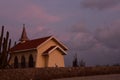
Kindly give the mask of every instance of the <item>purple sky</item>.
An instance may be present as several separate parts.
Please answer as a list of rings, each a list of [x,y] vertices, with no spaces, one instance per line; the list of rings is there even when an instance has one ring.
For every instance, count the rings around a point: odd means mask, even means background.
[[[14,43],[14,41],[18,41],[20,37],[22,29],[22,24],[26,24],[26,27],[28,35],[30,39],[37,38],[45,36],[53,35],[56,37],[61,41],[68,46],[69,49],[68,54],[65,58],[66,62],[66,65],[71,65],[71,61],[73,60],[75,54],[77,54],[79,59],[83,59],[87,64],[88,65],[111,64],[120,63],[120,0],[9,0],[11,1],[5,0],[0,0],[0,26],[5,25],[6,31],[7,29],[10,33],[11,37]]]

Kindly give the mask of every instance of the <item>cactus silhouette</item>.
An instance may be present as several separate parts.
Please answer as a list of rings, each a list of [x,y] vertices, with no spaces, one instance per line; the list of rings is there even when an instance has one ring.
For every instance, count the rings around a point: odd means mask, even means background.
[[[8,56],[11,56],[9,54],[11,43],[11,39],[9,39],[9,32],[7,30],[5,37],[4,36],[4,26],[2,26],[2,29],[0,39],[0,68],[4,68],[8,65],[10,57],[9,59]]]

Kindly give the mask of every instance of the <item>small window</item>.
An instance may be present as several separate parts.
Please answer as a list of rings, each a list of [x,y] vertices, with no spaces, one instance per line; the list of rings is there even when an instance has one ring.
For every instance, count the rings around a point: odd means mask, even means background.
[[[14,61],[14,68],[18,68],[18,60],[17,56],[15,56]]]
[[[25,58],[23,55],[21,58],[21,68],[25,68],[26,67],[26,63]]]
[[[34,63],[32,53],[29,57],[29,67],[34,67]]]

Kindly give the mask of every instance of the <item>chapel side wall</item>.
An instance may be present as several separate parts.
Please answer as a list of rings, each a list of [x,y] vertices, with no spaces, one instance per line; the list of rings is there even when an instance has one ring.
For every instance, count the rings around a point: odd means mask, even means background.
[[[44,44],[39,47],[38,49],[38,53],[37,56],[38,54],[37,58],[36,67],[45,67],[46,63],[45,65],[45,59],[43,55],[42,57],[42,53],[46,51],[46,49],[50,48],[52,46],[59,46],[59,44],[52,39],[50,40]],[[64,62],[64,61],[63,60],[63,62]]]
[[[9,63],[9,64],[13,66],[14,62],[14,59],[16,55],[18,59],[18,62],[21,63],[21,57],[24,55],[27,65],[29,61],[29,57],[31,53],[32,54],[34,62],[36,62],[36,57],[37,51],[33,50],[35,51],[29,51],[19,52],[11,53],[11,59]]]
[[[64,55],[61,54],[61,51],[60,51],[56,49],[57,50],[55,50],[49,55],[48,66],[49,67],[65,67],[64,62]]]

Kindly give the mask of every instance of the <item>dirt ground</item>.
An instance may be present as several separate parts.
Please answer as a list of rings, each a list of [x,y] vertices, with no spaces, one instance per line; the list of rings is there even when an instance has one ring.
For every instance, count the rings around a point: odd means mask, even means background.
[[[68,78],[60,79],[53,79],[56,80],[120,80],[120,74],[114,74],[110,75],[103,75],[93,76],[81,77]]]

